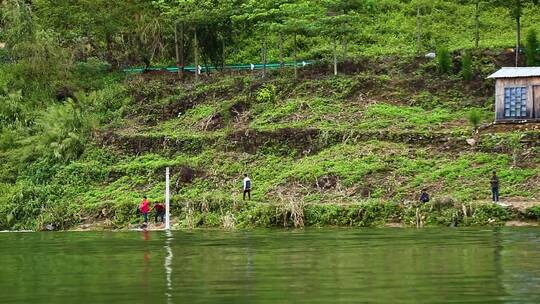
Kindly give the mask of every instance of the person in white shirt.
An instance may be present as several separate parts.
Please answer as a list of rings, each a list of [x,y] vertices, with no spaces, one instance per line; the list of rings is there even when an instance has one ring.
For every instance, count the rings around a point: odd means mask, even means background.
[[[251,181],[247,174],[244,174],[243,187],[243,200],[247,199],[246,198],[246,193],[248,196],[248,200],[251,200],[250,191],[251,193]]]

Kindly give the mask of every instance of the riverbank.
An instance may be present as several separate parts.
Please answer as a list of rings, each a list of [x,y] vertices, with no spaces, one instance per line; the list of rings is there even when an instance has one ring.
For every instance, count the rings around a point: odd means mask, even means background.
[[[216,208],[209,206],[192,206],[174,210],[171,220],[171,225],[174,230],[182,229],[209,228],[229,230],[256,228],[292,228],[315,227],[396,227],[404,228],[443,227],[506,226],[537,226],[540,218],[540,205],[533,202],[524,203],[528,207],[522,208],[522,202],[509,202],[498,205],[488,202],[460,203],[447,201],[443,202],[430,203],[417,207],[413,205],[376,202],[370,202],[355,204],[304,204],[296,202],[291,202],[287,204],[243,203],[228,209],[223,206]],[[83,223],[67,228],[67,230],[84,231],[107,230],[126,230],[139,228],[139,218],[135,216],[131,221],[120,224],[114,218],[105,218],[88,219]],[[151,222],[148,230],[162,230],[164,226]]]
[[[498,171],[502,197],[534,202],[539,197],[540,135],[537,124],[492,126],[492,101],[485,96],[493,96],[493,82],[483,79],[508,57],[504,51],[479,51],[474,53],[479,75],[468,82],[455,75],[440,74],[434,61],[424,58],[357,58],[351,64],[357,71],[337,76],[324,72],[329,69],[323,63],[306,67],[294,82],[289,74],[272,73],[263,78],[248,74],[231,75],[216,73],[196,83],[178,80],[174,74],[148,74],[121,76],[102,71],[92,76],[96,86],[80,91],[78,102],[54,103],[40,110],[40,132],[3,132],[0,156],[6,162],[0,163],[0,230],[126,229],[141,222],[136,207],[144,195],[152,202],[162,201],[165,187],[165,168],[170,167],[172,213],[178,229],[202,227],[221,228],[331,226],[374,227],[393,226],[416,227],[416,209],[402,202],[417,200],[421,189],[427,189],[435,203],[421,208],[419,217],[423,226],[501,225],[524,218],[536,220],[536,212],[506,210],[502,208],[478,206],[474,202],[490,197],[489,180],[492,171]],[[243,204],[241,198],[242,177],[247,173],[253,181],[253,202]],[[68,130],[75,125],[81,133],[79,139],[43,132],[60,122],[59,130]],[[477,133],[468,118],[471,113],[479,114],[481,127]],[[37,147],[27,142],[40,142]]]

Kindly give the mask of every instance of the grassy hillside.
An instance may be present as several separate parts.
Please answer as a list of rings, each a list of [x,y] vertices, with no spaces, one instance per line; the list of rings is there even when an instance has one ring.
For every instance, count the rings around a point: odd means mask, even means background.
[[[479,7],[479,48],[474,49],[475,1],[423,0],[247,1],[182,1],[170,6],[168,1],[124,1],[110,5],[105,1],[61,2],[12,0],[0,4],[0,229],[65,229],[84,224],[98,224],[108,228],[124,227],[139,221],[136,206],[144,194],[154,201],[163,199],[165,167],[172,167],[174,219],[179,227],[209,226],[213,227],[331,225],[380,225],[391,221],[414,225],[415,211],[407,202],[415,201],[421,188],[427,188],[435,202],[423,208],[427,224],[497,224],[514,216],[500,207],[476,205],[477,201],[489,199],[489,173],[498,170],[504,199],[532,201],[538,197],[540,139],[537,125],[493,126],[493,82],[484,78],[502,66],[513,66],[514,24],[515,2],[483,3]],[[134,75],[121,72],[121,66],[174,65],[177,45],[185,64],[209,64],[261,62],[264,56],[270,62],[312,59],[317,64],[302,68],[297,79],[291,70],[271,71],[265,79],[257,72],[218,72],[202,76],[198,83],[191,74],[181,81],[174,74],[155,72]],[[538,25],[539,6],[524,0],[520,19],[529,60],[538,59],[530,42]],[[241,180],[245,172],[253,179],[253,202],[241,202]],[[426,59],[422,54],[437,50],[438,55],[451,51],[448,66],[438,65],[436,60]],[[461,65],[465,53],[472,53],[470,80]],[[339,76],[333,76],[332,60],[336,54]],[[468,117],[478,117],[481,127],[476,131]],[[540,207],[518,216],[540,214]]]
[[[435,61],[424,59],[389,57],[378,59],[364,59],[347,63],[348,75],[328,76],[329,66],[318,65],[305,69],[297,81],[277,72],[266,79],[248,74],[215,74],[199,83],[177,81],[174,74],[156,73],[111,76],[105,73],[93,92],[76,96],[77,102],[66,101],[57,105],[60,116],[74,124],[91,124],[91,133],[81,149],[81,155],[64,163],[46,156],[12,167],[29,146],[3,150],[2,157],[13,161],[2,164],[4,180],[0,187],[0,225],[4,228],[38,228],[52,222],[60,229],[86,222],[105,221],[103,225],[120,227],[136,220],[136,205],[144,193],[153,201],[163,199],[165,166],[172,167],[173,210],[181,226],[224,226],[227,221],[241,225],[270,226],[282,224],[279,208],[284,208],[284,218],[289,217],[296,206],[315,204],[325,208],[357,208],[365,203],[376,209],[376,221],[401,220],[409,213],[398,208],[401,203],[415,200],[422,187],[429,190],[437,204],[465,203],[489,198],[489,173],[496,169],[500,174],[503,198],[533,199],[539,195],[539,134],[532,125],[522,128],[485,126],[476,133],[466,117],[471,110],[479,112],[483,123],[491,123],[493,115],[493,83],[483,78],[501,63],[512,58],[504,53],[486,52],[475,54],[476,78],[470,81],[438,73]],[[319,209],[304,208],[307,224],[346,224],[350,219],[344,214],[340,220],[324,212],[327,222],[308,216]],[[253,202],[241,202],[241,181],[243,173],[249,173],[253,181]],[[362,218],[359,224],[374,224]],[[475,139],[473,146],[466,139]]]

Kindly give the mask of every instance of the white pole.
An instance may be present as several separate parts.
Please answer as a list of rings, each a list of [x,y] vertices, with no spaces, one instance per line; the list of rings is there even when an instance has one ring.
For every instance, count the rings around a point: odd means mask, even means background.
[[[166,180],[165,199],[165,228],[166,230],[170,230],[170,190],[169,192],[170,184],[170,172],[169,167],[166,167]]]

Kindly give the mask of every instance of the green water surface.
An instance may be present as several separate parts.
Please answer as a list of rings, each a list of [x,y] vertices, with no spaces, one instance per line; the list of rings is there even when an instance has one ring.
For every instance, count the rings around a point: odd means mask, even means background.
[[[540,228],[484,228],[480,229],[310,229],[297,231],[269,230],[226,232],[219,231],[163,232],[112,232],[0,233],[0,288],[0,303],[298,303],[540,303]]]

